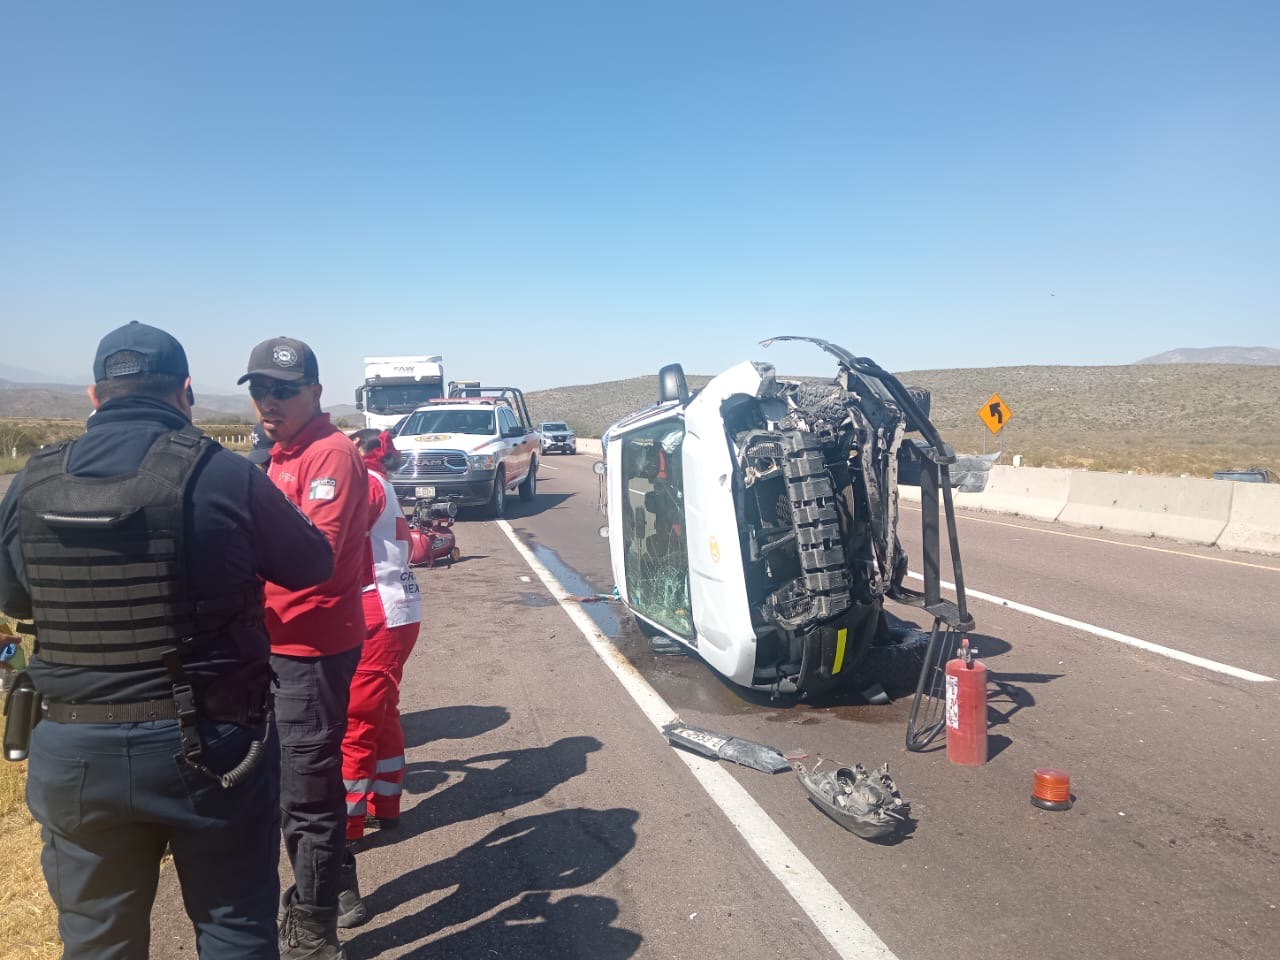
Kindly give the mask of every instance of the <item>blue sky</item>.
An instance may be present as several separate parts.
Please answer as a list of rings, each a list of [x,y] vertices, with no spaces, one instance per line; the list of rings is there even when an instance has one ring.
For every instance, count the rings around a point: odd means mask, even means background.
[[[166,327],[188,346],[197,391],[231,393],[254,342],[280,333],[304,338],[317,350],[329,403],[351,397],[364,354],[443,353],[447,374],[538,388],[638,376],[677,360],[691,373],[714,373],[742,359],[769,359],[788,373],[824,372],[829,364],[797,345],[761,350],[754,341],[783,332],[827,337],[894,370],[1005,365],[1126,363],[1176,346],[1280,345],[1280,5],[1273,3],[969,3],[769,2],[71,3],[3,1],[0,20],[0,363],[85,381],[98,337],[132,318]]]

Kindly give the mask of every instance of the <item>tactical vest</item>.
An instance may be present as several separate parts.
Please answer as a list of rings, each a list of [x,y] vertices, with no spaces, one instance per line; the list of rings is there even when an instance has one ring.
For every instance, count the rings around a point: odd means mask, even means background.
[[[220,447],[192,426],[158,437],[135,472],[107,478],[73,476],[66,470],[72,442],[63,443],[33,454],[26,468],[19,508],[19,532],[38,637],[39,656],[47,663],[88,667],[152,667],[166,664],[164,653],[185,650],[245,614],[261,616],[261,586],[236,592],[222,601],[196,604],[191,597],[186,551],[186,490],[197,468]]]

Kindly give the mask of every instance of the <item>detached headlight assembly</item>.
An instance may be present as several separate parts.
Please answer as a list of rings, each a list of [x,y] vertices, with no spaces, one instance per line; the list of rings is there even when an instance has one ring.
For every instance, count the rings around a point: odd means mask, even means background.
[[[474,455],[469,455],[468,458],[471,468],[477,470],[486,470],[493,469],[496,465],[495,455],[490,454],[478,454]]]

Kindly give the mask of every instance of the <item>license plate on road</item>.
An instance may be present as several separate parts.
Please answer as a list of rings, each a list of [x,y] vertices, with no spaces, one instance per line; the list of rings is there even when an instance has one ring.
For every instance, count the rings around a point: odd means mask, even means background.
[[[436,488],[433,486],[415,486],[415,496],[418,498],[434,498],[436,494]]]

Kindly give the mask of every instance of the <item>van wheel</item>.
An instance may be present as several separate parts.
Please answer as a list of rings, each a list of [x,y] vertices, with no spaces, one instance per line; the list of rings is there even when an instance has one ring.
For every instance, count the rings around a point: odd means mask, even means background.
[[[531,462],[525,480],[520,484],[518,488],[520,499],[525,502],[529,502],[534,499],[536,492],[536,483],[537,461],[535,457]]]
[[[487,511],[490,517],[496,519],[502,517],[505,511],[506,492],[505,483],[505,475],[500,468],[495,478],[494,485],[487,507]]]

